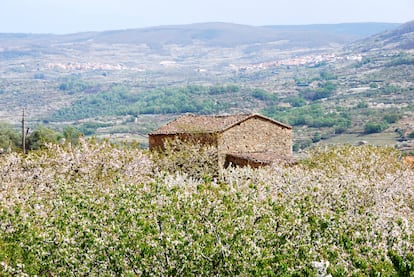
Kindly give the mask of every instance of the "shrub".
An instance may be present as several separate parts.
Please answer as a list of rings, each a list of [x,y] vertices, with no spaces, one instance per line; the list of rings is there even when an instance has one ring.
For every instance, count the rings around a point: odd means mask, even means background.
[[[337,86],[333,83],[328,81],[329,82],[323,83],[319,83],[318,88],[316,89],[308,89],[303,91],[301,96],[306,99],[311,101],[315,101],[323,98],[327,98],[333,95],[333,94],[336,90]]]
[[[364,127],[364,131],[366,134],[379,133],[388,128],[388,124],[384,122],[377,123],[375,122],[367,122]]]
[[[292,151],[294,152],[298,152],[300,148],[300,144],[296,143],[294,143],[292,147]]]
[[[4,152],[13,151],[18,149],[21,145],[21,134],[17,131],[13,129],[11,125],[4,123],[0,122],[0,155]]]
[[[288,103],[292,105],[292,107],[301,107],[305,105],[306,105],[306,100],[303,98],[299,96],[295,96],[297,97],[290,97],[286,99]]]
[[[396,123],[399,119],[400,121],[401,116],[399,114],[391,113],[393,114],[388,114],[384,115],[383,119],[384,121],[385,122],[389,124]]]
[[[368,103],[364,102],[359,102],[356,107],[358,109],[364,109],[368,108]]]
[[[378,84],[373,82],[374,83],[370,83],[369,87],[372,89],[374,89],[378,88]]]
[[[187,142],[178,139],[166,141],[165,148],[163,151],[153,151],[153,159],[159,171],[163,171],[173,173],[177,172],[184,173],[196,178],[211,177],[217,177],[219,171],[218,164],[218,152],[217,147]]]
[[[62,134],[61,134],[56,131],[52,129],[41,126],[37,126],[34,131],[26,137],[26,144],[28,149],[33,150],[38,150],[45,147],[46,144],[51,143],[58,143],[58,141],[62,138]]]
[[[276,101],[277,99],[277,97],[273,94],[270,93],[265,90],[261,89],[255,89],[252,91],[252,95],[253,97],[262,101]]]
[[[333,80],[338,79],[336,78],[338,77],[333,74],[329,72],[325,71],[321,71],[320,73],[320,77],[324,80]]]
[[[321,134],[319,132],[315,132],[313,135],[312,140],[313,143],[315,143],[319,142],[322,138]]]
[[[76,145],[79,143],[79,138],[83,136],[83,134],[76,128],[72,126],[65,126],[63,130],[63,137],[64,137],[66,142],[69,143]]]

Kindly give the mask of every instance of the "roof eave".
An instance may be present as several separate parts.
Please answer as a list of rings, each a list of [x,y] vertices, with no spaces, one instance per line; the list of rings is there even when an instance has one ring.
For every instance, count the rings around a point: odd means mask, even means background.
[[[193,135],[202,134],[216,134],[221,132],[219,131],[208,131],[204,132],[200,131],[201,132],[173,132],[167,133],[169,132],[163,133],[158,133],[154,132],[148,133],[149,136],[164,135],[174,135],[189,134]]]
[[[228,130],[237,125],[250,119],[254,117],[258,117],[271,122],[280,126],[287,129],[293,129],[293,127],[289,125],[285,124],[275,120],[259,114],[255,113],[254,113],[234,123],[219,131],[220,133]]]

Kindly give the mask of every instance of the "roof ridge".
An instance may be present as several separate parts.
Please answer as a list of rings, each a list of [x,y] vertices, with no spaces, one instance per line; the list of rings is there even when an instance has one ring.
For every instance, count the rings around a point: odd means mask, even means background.
[[[210,115],[200,115],[189,113],[180,116],[150,133],[151,134],[175,134],[184,132],[185,133],[218,133],[226,131],[234,126],[254,117],[258,117],[262,119],[270,121],[283,127],[291,129],[292,127],[286,124],[277,121],[257,113],[246,113],[232,114]]]

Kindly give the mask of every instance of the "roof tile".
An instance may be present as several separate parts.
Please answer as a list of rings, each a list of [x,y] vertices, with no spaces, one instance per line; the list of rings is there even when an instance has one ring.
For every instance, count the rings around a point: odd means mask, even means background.
[[[221,132],[231,127],[236,124],[246,120],[251,117],[257,116],[271,121],[284,127],[289,129],[292,127],[287,125],[273,120],[257,114],[246,114],[224,115],[200,115],[186,114],[179,117],[173,121],[167,124],[162,126],[156,130],[150,133],[150,135],[168,134],[191,133],[212,133]]]

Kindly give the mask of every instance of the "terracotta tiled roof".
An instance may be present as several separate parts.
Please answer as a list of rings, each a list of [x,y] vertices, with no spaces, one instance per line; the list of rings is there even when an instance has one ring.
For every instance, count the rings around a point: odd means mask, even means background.
[[[255,117],[259,117],[263,119],[268,120],[285,128],[291,129],[293,127],[276,121],[258,114],[247,114],[225,115],[216,115],[212,116],[200,115],[186,114],[165,125],[150,133],[150,135],[167,134],[192,133],[217,133],[222,132],[227,129],[250,118]]]

